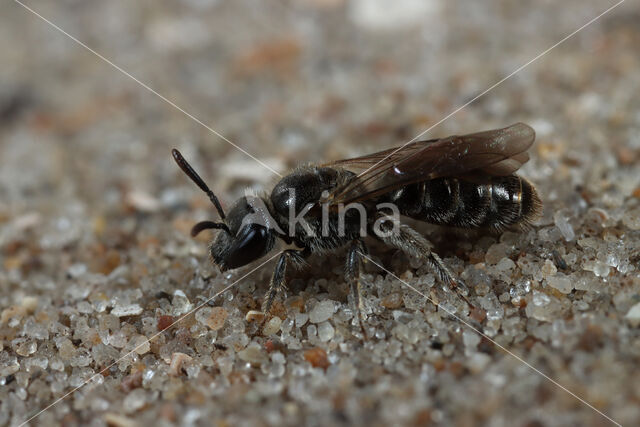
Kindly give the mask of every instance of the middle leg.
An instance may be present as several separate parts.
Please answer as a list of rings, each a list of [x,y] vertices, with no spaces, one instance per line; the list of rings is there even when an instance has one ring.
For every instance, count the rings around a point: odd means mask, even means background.
[[[291,249],[286,249],[280,255],[273,273],[269,288],[266,295],[262,310],[267,316],[274,300],[277,295],[285,285],[285,276],[288,264],[298,267],[304,265],[305,261],[304,259],[309,255],[308,249],[299,250]]]

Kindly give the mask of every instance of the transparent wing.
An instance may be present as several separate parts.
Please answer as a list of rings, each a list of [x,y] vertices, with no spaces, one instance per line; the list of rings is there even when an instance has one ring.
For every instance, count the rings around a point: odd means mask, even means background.
[[[526,152],[531,146],[535,138],[535,131],[526,124],[518,123],[508,127],[459,136],[452,136],[440,139],[413,142],[400,148],[390,149],[360,157],[342,160],[325,165],[333,167],[340,167],[360,174],[336,188],[328,197],[329,204],[348,203],[369,199],[410,184],[442,177],[476,175],[502,176],[512,174],[528,161],[529,157]]]

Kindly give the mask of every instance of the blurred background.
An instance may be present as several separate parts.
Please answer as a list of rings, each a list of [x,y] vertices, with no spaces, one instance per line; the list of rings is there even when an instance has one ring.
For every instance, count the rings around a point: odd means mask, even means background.
[[[611,1],[525,1],[349,0],[186,0],[96,1],[63,0],[54,2],[25,1],[26,5],[163,97],[165,101],[14,1],[4,3],[0,17],[0,178],[0,307],[9,307],[34,294],[54,310],[86,295],[69,291],[62,300],[56,296],[72,285],[64,281],[71,267],[107,275],[122,264],[131,265],[135,277],[146,275],[135,263],[137,251],[145,254],[146,270],[155,256],[197,256],[205,262],[204,240],[192,244],[187,234],[192,221],[213,216],[208,202],[172,162],[170,148],[179,148],[228,207],[247,187],[268,191],[278,177],[202,125],[194,117],[281,174],[301,163],[327,161],[367,153],[409,141],[615,4]],[[595,253],[606,249],[607,239],[592,244],[592,263],[581,266],[600,282],[604,269],[632,274],[614,279],[629,286],[617,309],[626,314],[640,285],[633,250],[638,247],[640,180],[637,164],[640,153],[640,9],[637,2],[628,0],[426,133],[424,139],[501,127],[522,121],[534,127],[539,137],[523,173],[537,185],[544,201],[546,234],[532,235],[538,244],[573,240],[600,215],[599,227],[628,230],[609,239],[626,241],[615,261]],[[638,392],[622,392],[624,368],[608,388],[567,380],[598,405],[630,423],[639,414],[627,405]],[[462,425],[474,424],[478,413],[459,417],[444,403],[434,412],[408,411],[404,420],[453,420]],[[598,426],[607,420],[564,394],[567,420],[583,420]],[[31,395],[2,420],[16,420],[56,394],[36,399]],[[15,336],[5,330],[3,362],[8,366],[15,358]],[[497,425],[509,424],[509,410],[494,408],[497,414],[482,415]],[[537,415],[521,418],[523,425],[539,425]],[[612,403],[608,390],[620,391],[620,400]]]
[[[282,173],[299,162],[330,160],[405,143],[611,6],[608,2],[538,2],[533,8],[521,1],[453,2],[402,0],[391,8],[377,0],[240,1],[188,0],[123,2],[73,1],[28,3],[34,10],[233,142]],[[170,147],[181,148],[224,199],[233,198],[243,185],[268,186],[274,177],[271,172],[14,2],[3,12],[0,45],[3,61],[0,77],[2,124],[0,189],[6,210],[14,213],[18,205],[49,201],[57,209],[69,208],[63,200],[69,196],[88,209],[107,210],[128,192],[143,192],[154,198],[170,198],[178,186],[190,187],[170,160]],[[585,147],[599,151],[603,162],[622,151],[635,151],[639,146],[636,89],[638,84],[636,51],[638,9],[628,1],[425,134],[425,138],[477,131],[524,121],[537,128],[540,149],[553,160],[560,155],[552,151],[569,151],[572,157],[585,156]],[[559,173],[546,157],[535,168],[540,179]]]

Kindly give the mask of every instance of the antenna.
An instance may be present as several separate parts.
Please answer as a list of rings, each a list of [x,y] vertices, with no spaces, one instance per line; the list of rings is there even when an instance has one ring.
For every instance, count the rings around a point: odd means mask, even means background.
[[[202,221],[197,223],[192,227],[191,232],[191,236],[194,237],[198,235],[202,231],[208,229],[220,229],[225,230],[228,234],[232,234],[226,224],[222,223],[218,223],[211,221]]]
[[[173,157],[177,164],[181,169],[199,188],[205,192],[218,211],[220,217],[224,220],[226,216],[218,199],[212,191],[184,158],[178,150],[174,148],[172,152]],[[224,227],[215,227],[219,229]],[[214,227],[206,227],[210,229]],[[205,229],[204,227],[199,230]]]

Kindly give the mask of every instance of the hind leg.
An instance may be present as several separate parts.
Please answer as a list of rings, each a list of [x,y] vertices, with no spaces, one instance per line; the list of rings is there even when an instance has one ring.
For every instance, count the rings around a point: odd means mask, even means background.
[[[467,300],[468,288],[460,279],[456,279],[454,276],[438,255],[431,250],[432,246],[430,242],[422,235],[407,225],[400,225],[397,233],[394,233],[388,236],[377,236],[385,243],[399,249],[411,256],[425,259],[440,279],[450,289],[456,291],[470,306],[474,306]]]
[[[364,326],[362,311],[362,294],[360,278],[360,271],[361,265],[367,252],[364,243],[360,240],[355,240],[349,245],[345,266],[345,278],[349,285],[354,298],[355,314],[358,318],[359,322],[364,338],[367,339],[367,335]]]
[[[361,300],[360,268],[363,260],[363,256],[367,253],[366,248],[361,240],[355,240],[349,245],[345,266],[345,278],[349,285],[354,297],[355,313],[359,321],[363,335],[366,339],[367,337],[363,322]],[[304,264],[304,259],[311,253],[306,249],[302,251],[294,250],[286,250],[282,252],[276,264],[269,288],[266,294],[262,312],[268,313],[276,296],[284,286],[287,266],[291,264],[298,266]]]

